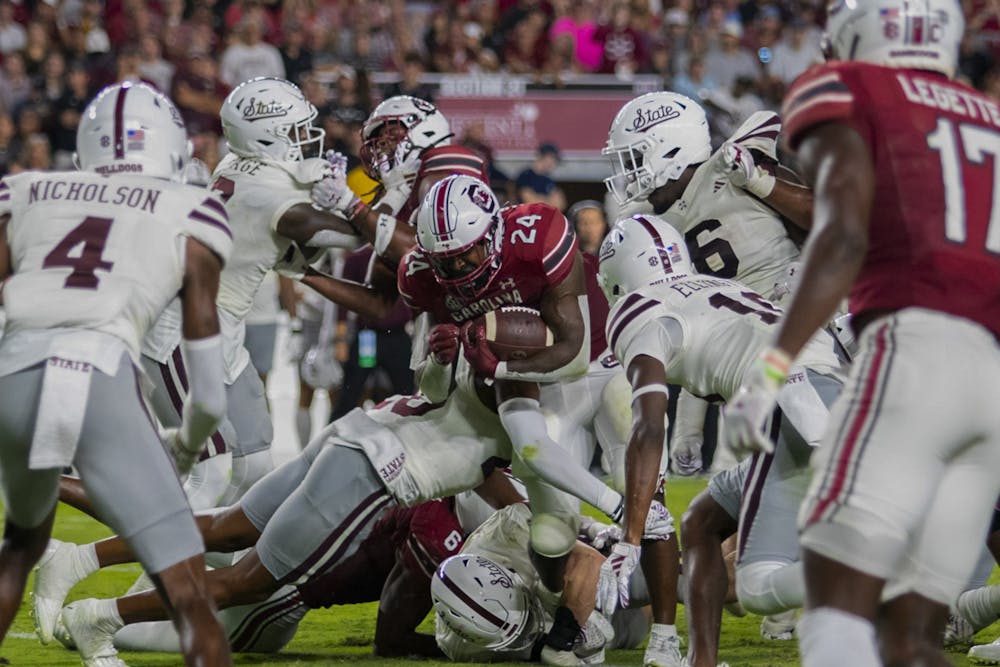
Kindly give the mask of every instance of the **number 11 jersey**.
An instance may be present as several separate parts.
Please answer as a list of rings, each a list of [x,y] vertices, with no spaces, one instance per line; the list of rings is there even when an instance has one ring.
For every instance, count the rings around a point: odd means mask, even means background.
[[[216,195],[202,188],[140,175],[105,176],[88,172],[26,172],[0,180],[0,215],[11,215],[5,230],[14,273],[3,285],[3,300],[7,318],[4,338],[38,330],[79,329],[110,334],[123,342],[134,360],[138,360],[141,339],[155,319],[182,287],[187,237],[197,239],[226,261],[231,249],[231,237],[224,205]],[[23,348],[27,365],[46,357],[41,341],[37,351]]]

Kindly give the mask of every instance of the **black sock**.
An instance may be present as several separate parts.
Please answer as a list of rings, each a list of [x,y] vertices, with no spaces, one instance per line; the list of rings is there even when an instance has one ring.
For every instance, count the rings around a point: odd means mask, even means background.
[[[555,611],[553,624],[546,639],[546,645],[554,649],[562,651],[567,651],[571,650],[580,632],[580,626],[573,614],[569,609],[564,606],[559,606]]]

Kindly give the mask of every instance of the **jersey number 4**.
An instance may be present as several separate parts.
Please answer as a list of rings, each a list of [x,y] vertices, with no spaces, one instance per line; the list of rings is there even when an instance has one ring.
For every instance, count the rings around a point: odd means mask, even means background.
[[[95,270],[111,271],[114,262],[106,261],[102,256],[113,220],[108,218],[90,216],[67,234],[44,259],[42,268],[71,267],[72,271],[63,284],[65,288],[96,289],[100,283]],[[82,244],[82,249],[76,257],[69,254]]]
[[[993,253],[1000,253],[1000,204],[997,200],[1000,194],[1000,134],[975,125],[963,124],[958,125],[958,140],[956,140],[954,125],[949,119],[939,119],[936,129],[927,136],[928,146],[940,155],[945,194],[945,235],[948,240],[957,243],[966,243],[967,213],[963,175],[966,166],[984,167],[988,156],[992,156],[993,168],[991,188],[993,201],[991,203],[985,243],[986,250]],[[963,162],[960,153],[959,142],[966,158]]]

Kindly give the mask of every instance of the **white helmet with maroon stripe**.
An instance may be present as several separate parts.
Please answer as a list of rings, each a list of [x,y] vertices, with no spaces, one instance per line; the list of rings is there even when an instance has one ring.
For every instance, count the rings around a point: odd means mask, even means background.
[[[293,162],[322,155],[325,131],[313,124],[319,112],[296,85],[284,79],[273,77],[258,77],[239,84],[227,97],[220,112],[221,122],[230,150],[241,157]]]
[[[435,183],[426,195],[417,213],[416,231],[418,246],[425,252],[440,285],[470,298],[478,296],[486,290],[500,266],[503,225],[499,202],[487,184],[476,178],[466,175],[453,175]],[[482,247],[478,265],[465,267],[456,273],[451,267],[454,258],[468,253],[477,245]]]
[[[77,151],[75,157],[79,169],[106,174],[117,173],[130,173],[178,180],[191,156],[191,148],[181,116],[171,100],[144,83],[124,82],[105,87],[85,109],[77,130]]]
[[[463,553],[450,557],[440,564],[431,582],[431,594],[437,619],[462,639],[480,647],[490,650],[519,650],[532,646],[544,630],[544,617],[538,597],[531,595],[519,574],[483,556]]]
[[[364,168],[370,177],[379,181],[398,163],[430,147],[448,144],[453,135],[447,120],[434,104],[422,99],[406,95],[397,95],[382,101],[373,111],[363,125],[361,157]]]
[[[649,214],[641,214],[618,221],[606,236],[600,249],[600,265],[597,280],[611,305],[631,291],[693,273],[689,252],[679,232],[660,217]]]
[[[885,66],[939,71],[951,77],[954,73],[965,23],[961,5],[957,0],[836,0],[828,6],[827,36],[833,57],[839,60],[853,60],[871,62]]]
[[[711,145],[707,120],[703,108],[695,101],[678,93],[666,91],[643,94],[624,105],[613,120],[609,130],[607,143],[601,154],[610,157],[613,175],[605,180],[605,184],[620,204],[644,200],[656,189],[680,177],[687,167],[707,160],[711,154]]]

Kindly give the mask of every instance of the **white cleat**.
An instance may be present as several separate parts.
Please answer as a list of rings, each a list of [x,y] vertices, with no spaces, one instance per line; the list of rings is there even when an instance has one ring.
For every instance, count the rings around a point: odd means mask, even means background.
[[[972,646],[969,650],[968,657],[970,661],[976,664],[993,665],[1000,665],[1000,639],[988,644]]]
[[[66,627],[64,623],[61,614],[53,630],[53,637],[63,645],[67,649],[72,650],[76,650],[76,644]]]
[[[946,648],[958,646],[966,646],[970,645],[975,634],[976,630],[968,620],[957,611],[953,611],[949,616],[945,629],[943,637],[943,644]]]
[[[76,646],[86,667],[128,667],[126,663],[120,658],[113,644],[113,637],[116,631],[122,627],[120,619],[109,618],[101,613],[100,608],[103,601],[91,598],[74,602],[63,609],[62,616],[65,626]]]
[[[795,627],[798,614],[798,610],[794,609],[781,613],[765,617],[761,623],[760,628],[761,636],[766,639],[778,641],[789,641],[794,638]]]
[[[677,635],[658,635],[654,633],[650,635],[649,641],[644,653],[643,662],[643,667],[682,667],[682,657],[680,651],[680,641]]]
[[[585,664],[572,650],[559,650],[546,645],[541,649],[540,659],[543,664],[565,667],[577,667]]]
[[[79,580],[76,573],[74,557],[76,545],[51,538],[45,552],[35,569],[34,591],[32,595],[32,614],[37,635],[43,644],[49,644],[53,639],[53,630],[60,615],[66,596]]]

